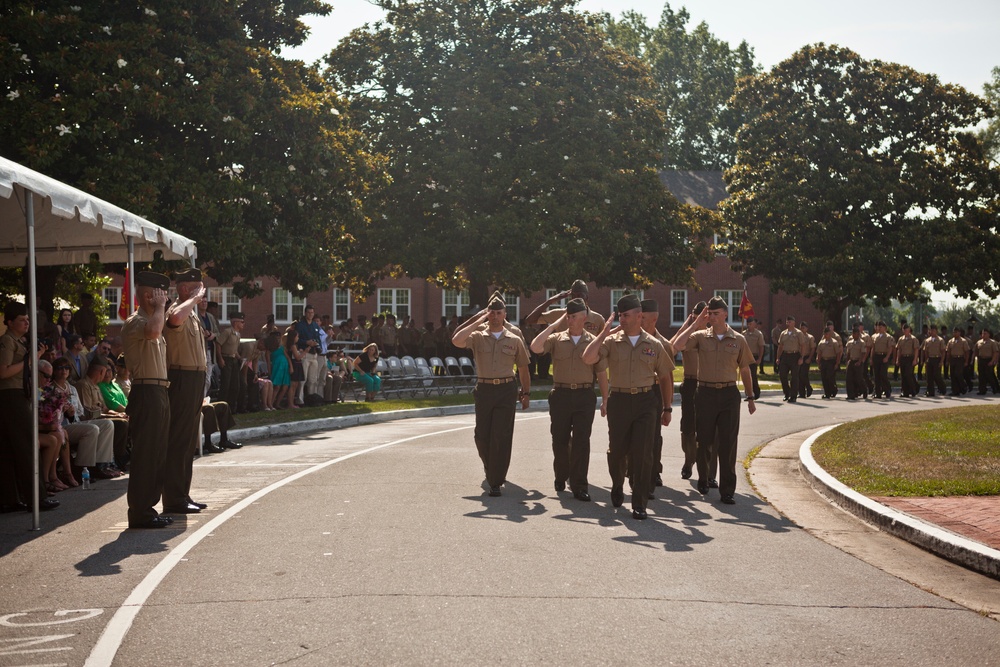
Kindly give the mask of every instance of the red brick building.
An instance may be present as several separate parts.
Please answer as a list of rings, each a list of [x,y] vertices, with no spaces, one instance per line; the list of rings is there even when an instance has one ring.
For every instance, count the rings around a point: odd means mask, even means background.
[[[247,319],[245,331],[249,334],[257,331],[271,313],[279,326],[289,324],[299,316],[307,303],[314,306],[318,316],[329,315],[334,323],[364,315],[370,318],[374,313],[392,311],[399,318],[410,315],[421,327],[428,322],[439,323],[441,317],[461,314],[477,304],[469,304],[467,293],[441,289],[422,279],[414,278],[386,280],[379,284],[375,294],[364,302],[356,303],[348,290],[335,287],[300,298],[281,288],[272,278],[261,278],[262,294],[252,299],[236,299],[231,288],[208,281],[209,299],[221,303],[222,323],[227,322],[229,312],[244,311]],[[660,330],[668,336],[674,332],[697,302],[719,295],[726,299],[731,309],[730,323],[737,329],[741,323],[737,314],[744,285],[740,275],[731,270],[729,259],[719,254],[714,260],[696,268],[695,276],[699,289],[657,284],[643,292],[643,298],[657,299],[660,306]],[[746,290],[756,316],[766,324],[762,327],[767,337],[776,320],[791,314],[810,323],[816,331],[824,317],[806,297],[771,292],[767,279],[756,277],[747,281]],[[683,202],[714,208],[727,196],[720,172],[666,172],[661,176],[665,186]],[[568,282],[531,295],[508,299],[508,318],[518,322],[550,295],[568,288]],[[590,284],[590,307],[604,315],[608,315],[625,288],[600,288]],[[106,289],[103,297],[117,305],[122,284],[118,283]],[[115,334],[122,323],[114,312],[108,330]]]

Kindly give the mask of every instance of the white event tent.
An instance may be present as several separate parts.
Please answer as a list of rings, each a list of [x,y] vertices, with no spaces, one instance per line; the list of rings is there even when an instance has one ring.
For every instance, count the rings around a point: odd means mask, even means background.
[[[86,264],[95,252],[103,263],[129,263],[129,294],[134,294],[134,261],[151,261],[158,250],[166,260],[188,260],[194,267],[197,254],[195,242],[105,201],[0,156],[0,266],[27,266],[29,274],[28,314],[33,321],[37,315],[35,265]],[[38,436],[38,394],[32,391],[34,442]],[[38,349],[37,326],[31,326],[29,350]],[[39,529],[38,500],[34,498],[33,529]],[[34,469],[36,494],[38,477],[38,451],[36,447]]]

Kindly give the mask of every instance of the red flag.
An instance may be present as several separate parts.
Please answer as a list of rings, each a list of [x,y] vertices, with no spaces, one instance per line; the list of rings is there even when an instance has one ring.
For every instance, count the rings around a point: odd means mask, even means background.
[[[744,288],[742,295],[739,311],[739,317],[744,320],[755,317],[753,307],[748,298],[746,290]]]
[[[125,273],[124,285],[121,293],[121,297],[118,309],[118,316],[120,320],[126,320],[130,314],[128,305],[129,301],[129,297],[130,285],[128,268],[126,266]]]

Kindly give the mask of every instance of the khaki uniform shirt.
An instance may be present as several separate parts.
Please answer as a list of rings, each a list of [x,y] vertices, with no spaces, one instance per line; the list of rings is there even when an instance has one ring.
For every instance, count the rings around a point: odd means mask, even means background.
[[[805,340],[805,344],[802,350],[802,357],[805,359],[812,359],[812,356],[816,348],[816,338],[810,334],[803,332],[801,332]]]
[[[89,377],[85,377],[76,384],[76,388],[82,405],[89,413],[90,411],[105,413],[108,409],[98,386],[91,381]],[[96,418],[89,415],[88,418]]]
[[[676,353],[672,343],[664,336],[657,331],[656,337],[663,346],[665,351],[671,360],[671,382],[672,380],[672,372],[675,367]],[[657,375],[657,379],[659,379],[660,375]]]
[[[641,330],[634,348],[623,330],[605,338],[600,349],[600,359],[606,364],[610,374],[610,384],[612,388],[621,389],[644,388],[653,386],[657,376],[668,377],[672,375],[674,365],[672,355],[666,350],[658,339]]]
[[[142,310],[138,308],[128,319],[123,326],[121,334],[126,362],[131,378],[135,380],[142,379],[167,379],[166,344],[163,335],[151,340],[146,338],[145,333],[148,317]]]
[[[955,338],[953,337],[947,341],[947,351],[949,356],[953,358],[964,358],[968,356],[969,350],[969,346],[967,342],[964,338]]]
[[[945,348],[945,343],[939,336],[928,336],[925,340],[922,349],[928,358],[939,358],[943,355]]]
[[[809,345],[804,334],[798,329],[784,329],[779,336],[778,343],[782,349],[782,353],[804,354]]]
[[[239,356],[239,351],[241,339],[241,335],[235,331],[232,327],[225,327],[221,332],[216,342],[220,347],[220,351],[223,356],[230,357]]]
[[[590,309],[584,324],[584,330],[595,336],[599,334],[604,328],[605,324],[605,318],[595,311]],[[540,315],[537,322],[544,327],[555,322],[566,312],[565,308],[549,309]],[[568,329],[565,324],[555,332],[562,331]]]
[[[887,333],[876,333],[872,338],[872,346],[874,354],[884,357],[884,356],[893,352],[895,348],[895,341],[891,335]]]
[[[396,326],[388,324],[386,324],[381,327],[380,326],[381,346],[396,345],[398,338],[398,330]]]
[[[754,331],[749,331],[743,334],[743,335],[747,342],[755,359],[761,359],[763,354],[765,345],[763,332],[758,330]]]
[[[0,339],[0,364],[8,366],[23,362],[27,353],[26,346],[8,330]],[[0,389],[23,389],[23,366],[22,371],[8,378],[0,380]]]
[[[753,361],[753,357],[745,338],[728,326],[721,339],[710,329],[700,330],[691,335],[686,345],[686,349],[696,352],[698,357],[698,382],[718,383],[734,382],[740,369],[747,368]]]
[[[465,347],[473,352],[478,377],[486,379],[507,378],[513,376],[515,364],[520,368],[526,368],[529,362],[527,350],[523,340],[510,330],[504,329],[496,339],[488,330],[474,330],[465,341]]]
[[[909,335],[905,335],[900,337],[896,344],[896,348],[901,357],[915,356],[920,347],[920,342],[911,334]]]
[[[698,355],[685,347],[681,354],[682,354],[682,359],[683,373],[685,378],[692,378],[696,379],[698,375]]]
[[[844,347],[845,356],[850,361],[859,361],[863,359],[867,351],[867,345],[863,338],[854,339],[853,336]]]
[[[993,358],[998,348],[997,342],[991,339],[986,340],[980,339],[976,344],[977,355],[980,359],[984,359],[988,360]]]
[[[169,318],[174,309],[172,306],[166,313],[167,322],[163,330],[163,336],[166,342],[166,348],[168,368],[176,366],[186,370],[206,370],[206,351],[202,326],[196,310],[192,310],[187,319],[178,326],[170,326]]]
[[[592,385],[595,380],[595,371],[604,371],[607,363],[602,359],[592,365],[585,364],[582,359],[583,352],[595,336],[586,331],[582,333],[578,342],[574,343],[568,331],[564,331],[550,334],[544,344],[543,354],[551,354],[553,366],[553,382],[563,384],[579,384]]]
[[[838,342],[836,338],[831,337],[830,339],[823,338],[816,344],[816,358],[822,360],[835,360],[842,351],[842,345]]]

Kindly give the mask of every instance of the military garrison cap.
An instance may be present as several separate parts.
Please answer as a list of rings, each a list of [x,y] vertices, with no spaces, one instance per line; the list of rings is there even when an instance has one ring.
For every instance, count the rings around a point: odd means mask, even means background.
[[[728,305],[725,300],[720,297],[715,296],[708,302],[707,307],[710,310],[728,310]]]
[[[572,284],[571,288],[571,292],[584,295],[589,295],[589,291],[587,285],[585,281],[581,279],[576,279]]]
[[[589,310],[583,300],[578,297],[567,302],[566,311],[567,316],[580,312],[584,312]]]
[[[491,297],[488,306],[487,305],[488,310],[504,310],[506,306],[505,302],[501,294],[496,290]]]
[[[658,313],[658,304],[656,300],[652,299],[645,299],[641,301],[641,306],[642,312],[647,313]]]
[[[707,307],[707,303],[704,301],[699,301],[694,307],[693,311],[695,315],[700,315],[702,311],[704,311]]]
[[[158,288],[164,290],[169,289],[169,280],[166,275],[150,271],[141,271],[136,274],[136,287],[145,287]]]
[[[617,303],[617,309],[619,313],[637,309],[641,309],[641,304],[637,295],[633,294],[627,294],[620,298]]]
[[[187,270],[179,272],[175,272],[174,277],[175,283],[188,282],[202,282],[203,278],[202,272],[196,268],[191,268]]]

